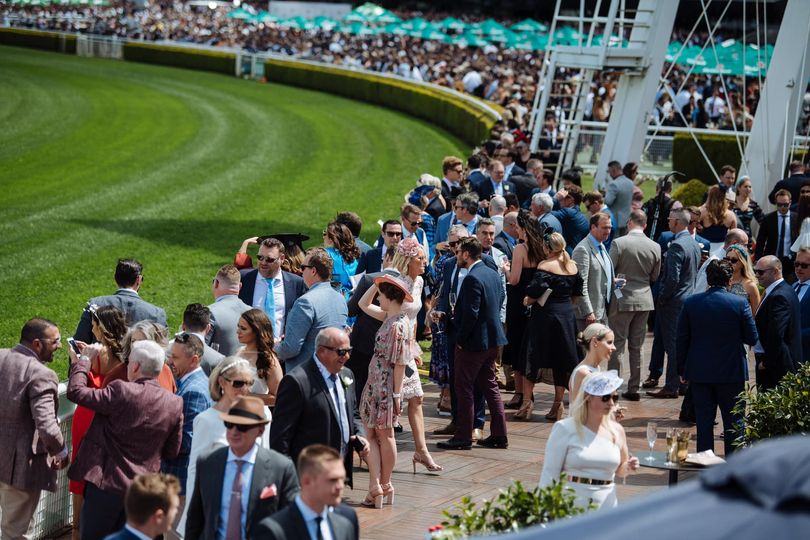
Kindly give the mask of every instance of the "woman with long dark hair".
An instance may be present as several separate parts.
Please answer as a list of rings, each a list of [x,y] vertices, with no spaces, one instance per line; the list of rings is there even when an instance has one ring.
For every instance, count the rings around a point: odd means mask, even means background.
[[[324,248],[333,260],[333,266],[332,281],[334,286],[339,284],[340,289],[348,301],[352,288],[351,276],[355,276],[360,256],[360,250],[356,245],[354,237],[346,226],[332,220],[323,232]]]
[[[269,406],[274,405],[277,391],[283,372],[279,361],[273,349],[274,339],[272,324],[266,314],[260,309],[254,308],[243,313],[240,318],[237,325],[237,339],[244,345],[237,351],[236,355],[247,360],[256,371],[256,377],[251,391],[254,396],[261,398]]]

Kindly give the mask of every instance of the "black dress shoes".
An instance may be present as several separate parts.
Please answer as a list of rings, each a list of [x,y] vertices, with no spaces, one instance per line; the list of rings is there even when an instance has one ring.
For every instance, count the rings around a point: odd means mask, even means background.
[[[450,439],[446,441],[441,441],[437,443],[437,447],[442,449],[453,450],[470,450],[472,446],[472,441],[468,441],[456,439]]]
[[[636,392],[629,392],[629,391],[621,394],[622,398],[627,400],[630,401],[640,401],[640,394]]]
[[[488,448],[499,449],[508,449],[508,440],[506,436],[497,436],[491,435],[488,437],[477,441],[478,445]]]
[[[671,391],[664,389],[654,392],[650,391],[646,392],[647,395],[654,398],[663,399],[677,399],[679,396],[677,391]]]

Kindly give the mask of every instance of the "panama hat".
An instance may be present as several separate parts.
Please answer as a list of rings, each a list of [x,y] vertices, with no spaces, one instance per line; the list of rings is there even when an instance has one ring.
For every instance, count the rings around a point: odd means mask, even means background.
[[[269,419],[266,417],[264,404],[260,398],[248,396],[243,396],[236,399],[227,413],[220,413],[222,420],[233,424],[244,425],[264,425],[269,423]]]

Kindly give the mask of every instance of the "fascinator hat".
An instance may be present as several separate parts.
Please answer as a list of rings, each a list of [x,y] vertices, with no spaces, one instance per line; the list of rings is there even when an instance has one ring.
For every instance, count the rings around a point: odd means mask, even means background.
[[[418,256],[420,248],[422,247],[421,243],[413,236],[411,236],[400,241],[397,245],[396,249],[397,253],[403,256],[412,258]]]
[[[616,369],[604,372],[597,372],[588,376],[583,383],[582,389],[586,393],[593,396],[602,396],[611,394],[619,388],[620,388],[624,381],[618,375]]]

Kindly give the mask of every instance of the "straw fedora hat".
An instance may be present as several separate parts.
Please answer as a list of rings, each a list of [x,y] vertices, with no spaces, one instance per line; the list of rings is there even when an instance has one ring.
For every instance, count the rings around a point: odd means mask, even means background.
[[[240,425],[264,425],[269,423],[269,419],[266,417],[264,404],[260,398],[248,396],[243,396],[236,399],[227,413],[219,413],[223,421]]]

